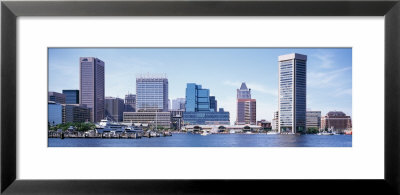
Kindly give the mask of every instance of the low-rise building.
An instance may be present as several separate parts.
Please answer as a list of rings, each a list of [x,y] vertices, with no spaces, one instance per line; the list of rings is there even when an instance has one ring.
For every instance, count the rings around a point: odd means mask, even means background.
[[[332,112],[328,112],[327,115],[321,118],[321,129],[326,130],[330,129],[331,130],[335,131],[338,133],[344,133],[345,130],[353,128],[352,127],[351,117],[346,115],[344,112],[340,111],[330,111]]]
[[[319,130],[321,127],[321,111],[306,111],[306,128],[317,128]]]
[[[64,94],[56,92],[48,92],[48,101],[50,101],[61,104],[65,104],[66,102],[66,96]]]
[[[170,128],[171,126],[171,113],[169,112],[124,112],[123,115],[123,122],[126,123],[130,123],[130,124],[134,123],[149,124],[149,126],[153,126],[153,127],[157,126],[161,126],[165,128]]]
[[[263,120],[257,121],[257,126],[260,126],[265,129],[271,129],[272,128],[271,123],[271,122],[265,120],[265,119],[261,119]]]
[[[90,120],[90,112],[91,110],[86,105],[74,104],[64,104],[62,109],[62,122],[64,123],[73,122],[89,122]]]
[[[230,123],[229,112],[226,112],[222,109],[220,109],[219,112],[184,112],[183,114],[183,118],[184,124],[193,125],[204,125],[208,122],[217,121],[224,121]]]

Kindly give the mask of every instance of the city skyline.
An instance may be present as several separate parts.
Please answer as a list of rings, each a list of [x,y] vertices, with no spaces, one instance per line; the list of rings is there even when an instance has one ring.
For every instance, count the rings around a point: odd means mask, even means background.
[[[351,116],[351,78],[351,48],[338,48],[330,49],[324,48],[312,49],[296,48],[298,49],[256,48],[183,48],[178,49],[170,48],[131,48],[111,49],[101,48],[97,49],[51,48],[49,52],[49,91],[60,92],[64,89],[79,89],[79,73],[75,76],[79,57],[90,56],[102,59],[105,63],[105,95],[122,98],[127,94],[136,92],[135,82],[137,74],[146,73],[166,73],[169,81],[169,99],[184,98],[186,83],[197,83],[202,84],[204,88],[210,89],[210,95],[215,96],[219,106],[230,112],[230,121],[236,121],[236,90],[243,81],[252,89],[252,98],[257,99],[257,120],[265,119],[271,121],[273,114],[278,108],[278,56],[290,53],[301,53],[308,56],[307,69],[307,110],[321,110],[323,115],[330,111],[340,110]]]

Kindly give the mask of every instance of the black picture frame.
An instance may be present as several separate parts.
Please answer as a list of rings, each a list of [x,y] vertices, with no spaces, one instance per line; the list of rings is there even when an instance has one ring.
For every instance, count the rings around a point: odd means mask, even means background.
[[[380,194],[400,194],[400,124],[396,121],[400,116],[400,6],[399,0],[342,0],[338,1],[312,0],[286,0],[282,1],[270,0],[246,1],[241,0],[235,1],[217,0],[199,1],[187,0],[153,1],[149,0],[135,1],[1,1],[1,135],[1,193],[8,194],[253,194],[258,193],[267,194],[361,194],[365,193]],[[18,16],[385,16],[385,139],[385,169],[384,179],[380,180],[26,180],[16,179],[17,158],[16,137],[17,95],[16,36],[17,30],[16,21]]]

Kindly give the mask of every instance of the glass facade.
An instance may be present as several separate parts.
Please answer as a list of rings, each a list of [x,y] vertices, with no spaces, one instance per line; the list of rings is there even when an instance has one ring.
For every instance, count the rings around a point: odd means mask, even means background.
[[[210,98],[209,93],[210,95],[209,89],[202,89],[202,85],[197,85],[194,83],[189,83],[187,84],[186,93],[186,100],[185,111],[190,112],[209,112],[213,110],[210,107]]]
[[[210,109],[214,109],[212,110],[216,112],[218,111],[217,105],[217,101],[215,97],[216,96],[210,96],[209,100],[210,98]]]
[[[54,102],[52,101],[53,102],[48,102],[48,121],[51,126],[55,125],[63,123],[62,122],[62,105]]]
[[[104,66],[105,66],[104,62],[96,58],[92,57],[80,57],[80,95],[79,102],[85,105],[92,110],[91,115],[91,122],[98,122],[104,118],[104,111],[105,113],[104,107],[105,101],[104,103],[105,95],[105,72]]]
[[[279,131],[282,133],[303,133],[306,129],[306,64],[307,56],[300,54],[289,54],[287,55],[279,56]]]
[[[185,124],[190,125],[204,125],[207,123],[205,122],[216,121],[227,121],[229,124],[229,112],[184,112],[183,115],[183,120]]]
[[[79,90],[63,90],[62,92],[65,96],[65,104],[79,104]]]
[[[136,107],[137,111],[141,112],[146,111],[153,111],[168,112],[168,79],[163,77],[137,77],[136,80]]]
[[[230,122],[229,116],[229,112],[224,112],[222,108],[218,113],[217,110],[217,102],[214,96],[209,96],[210,92],[209,89],[203,89],[201,85],[197,85],[194,83],[188,83],[186,90],[186,100],[185,111],[183,114],[183,120],[185,124],[198,125],[203,125],[207,123],[205,122],[212,121],[225,121]]]

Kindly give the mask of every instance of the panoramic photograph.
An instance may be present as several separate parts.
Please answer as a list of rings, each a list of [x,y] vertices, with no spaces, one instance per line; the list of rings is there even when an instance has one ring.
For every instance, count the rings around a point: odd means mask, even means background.
[[[352,147],[352,48],[347,48],[48,48],[48,147]]]

